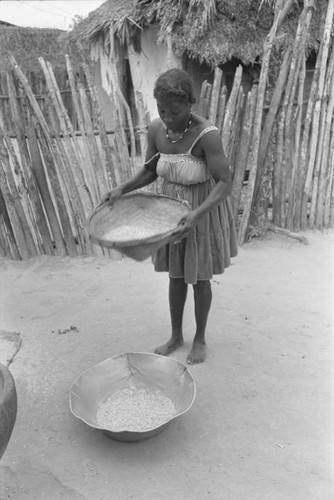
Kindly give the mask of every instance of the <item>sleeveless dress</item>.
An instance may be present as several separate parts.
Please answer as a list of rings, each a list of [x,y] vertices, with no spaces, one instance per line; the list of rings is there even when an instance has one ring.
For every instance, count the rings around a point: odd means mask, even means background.
[[[230,200],[228,196],[223,202],[219,204],[201,218],[196,226],[190,230],[188,236],[176,244],[171,243],[158,250],[152,258],[155,271],[160,272],[169,272],[170,278],[183,278],[186,284],[196,284],[198,280],[211,280],[214,274],[222,274],[230,264],[230,259],[237,255],[237,239]],[[216,184],[203,158],[194,157],[191,153],[195,145],[203,136],[213,130],[218,130],[216,126],[209,126],[203,130],[195,140],[186,153],[168,154],[161,153],[157,165],[157,174],[163,179],[160,193],[176,198],[186,200],[194,210],[206,199]]]

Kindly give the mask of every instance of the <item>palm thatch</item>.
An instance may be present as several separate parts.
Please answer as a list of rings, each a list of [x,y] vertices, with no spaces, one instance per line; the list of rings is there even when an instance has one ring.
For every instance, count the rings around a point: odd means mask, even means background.
[[[132,28],[133,27],[139,28],[138,19],[139,12],[138,5],[138,0],[111,0],[104,3],[97,9],[90,13],[88,17],[76,25],[70,34],[70,39],[84,41],[93,39],[101,33],[109,33],[110,28],[124,43]]]
[[[108,0],[76,26],[70,35],[73,40],[91,41],[102,33],[107,41],[110,31],[119,38],[122,44],[149,25],[160,25],[158,41],[162,41],[170,34],[175,55],[183,55],[214,66],[221,65],[233,58],[239,59],[243,64],[254,64],[261,56],[264,42],[274,19],[275,2],[268,0],[180,0]],[[303,6],[303,0],[296,0],[294,7],[284,23],[276,43],[279,48],[289,45],[294,38],[299,16]],[[323,16],[327,5],[327,0],[315,0],[315,12],[313,16],[308,43],[308,51],[318,50]]]

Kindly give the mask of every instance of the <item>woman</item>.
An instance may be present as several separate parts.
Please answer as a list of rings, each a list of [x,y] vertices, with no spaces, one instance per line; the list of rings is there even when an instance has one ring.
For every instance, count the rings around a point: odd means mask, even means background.
[[[163,178],[162,194],[187,200],[193,209],[181,219],[170,244],[159,250],[153,257],[155,271],[165,271],[169,273],[169,298],[171,321],[171,338],[155,350],[157,354],[168,355],[183,344],[182,322],[188,284],[193,284],[196,327],[192,348],[187,358],[189,365],[204,361],[206,353],[205,331],[212,300],[211,279],[214,274],[221,274],[230,264],[230,258],[237,254],[236,234],[229,197],[232,183],[228,160],[224,153],[219,130],[202,117],[192,112],[192,106],[195,102],[191,79],[185,71],[178,69],[171,69],[161,75],[156,81],[154,93],[160,118],[153,120],[148,129],[148,148],[144,165],[134,177],[116,188],[105,196],[111,204],[123,194],[145,186],[156,180],[159,175]]]

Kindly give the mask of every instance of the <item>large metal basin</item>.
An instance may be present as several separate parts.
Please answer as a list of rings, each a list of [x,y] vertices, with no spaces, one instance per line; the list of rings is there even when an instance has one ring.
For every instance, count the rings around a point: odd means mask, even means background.
[[[82,373],[72,384],[69,398],[70,408],[73,415],[92,427],[103,431],[107,436],[120,441],[140,441],[151,437],[161,432],[174,420],[188,411],[193,404],[196,394],[195,382],[186,366],[172,358],[149,353],[136,352],[122,354],[105,360]],[[158,390],[165,396],[172,400],[176,409],[176,414],[167,422],[157,427],[137,432],[124,430],[120,432],[114,432],[99,426],[97,422],[97,413],[99,405],[108,398],[117,390],[132,386],[154,390]]]
[[[6,449],[12,433],[16,419],[17,411],[17,394],[14,379],[11,373],[7,367],[1,364],[0,365],[0,459],[1,459]]]

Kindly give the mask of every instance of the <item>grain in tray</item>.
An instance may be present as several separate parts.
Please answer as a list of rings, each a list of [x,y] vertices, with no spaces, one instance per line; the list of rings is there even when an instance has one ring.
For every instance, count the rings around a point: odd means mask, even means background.
[[[172,229],[170,224],[166,224],[162,225],[161,222],[157,223],[153,220],[150,224],[145,226],[141,225],[132,225],[124,224],[120,226],[114,228],[110,230],[104,234],[104,239],[110,241],[122,241],[143,240],[165,232]]]

